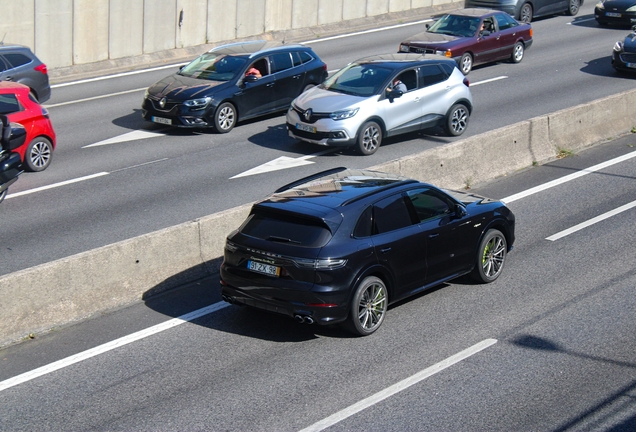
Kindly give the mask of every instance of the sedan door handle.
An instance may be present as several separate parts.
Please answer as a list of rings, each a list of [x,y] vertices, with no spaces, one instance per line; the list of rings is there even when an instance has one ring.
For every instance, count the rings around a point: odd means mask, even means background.
[[[429,234],[429,238],[435,238],[439,236],[439,233],[435,233],[433,234]]]
[[[391,249],[391,247],[387,248],[385,248],[380,250],[382,254],[383,253],[386,253],[390,251]]]

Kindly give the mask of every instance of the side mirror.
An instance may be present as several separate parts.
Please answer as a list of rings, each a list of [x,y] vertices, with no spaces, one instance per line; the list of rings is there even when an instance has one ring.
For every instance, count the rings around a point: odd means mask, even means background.
[[[253,83],[257,81],[258,81],[259,78],[255,75],[248,75],[244,77],[244,82],[247,83]]]
[[[465,209],[462,205],[458,204],[456,204],[455,209],[455,217],[456,219],[460,219],[465,216],[466,216],[467,213]]]
[[[9,122],[6,116],[2,116],[0,120],[2,124],[1,145],[4,150],[11,151],[16,149],[24,144],[26,140],[27,134],[26,130],[22,124]]]
[[[387,96],[391,104],[392,102],[393,104],[394,99],[400,98],[403,94],[403,92],[399,90],[395,89],[389,91]]]

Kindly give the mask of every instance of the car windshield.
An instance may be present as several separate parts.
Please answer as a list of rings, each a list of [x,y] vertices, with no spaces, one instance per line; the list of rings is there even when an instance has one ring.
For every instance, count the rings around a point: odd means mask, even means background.
[[[480,18],[476,17],[470,17],[459,15],[454,15],[450,14],[444,16],[435,22],[428,30],[428,32],[432,33],[463,37],[470,37],[475,36],[479,28]]]
[[[393,71],[394,70],[371,63],[354,63],[347,66],[339,71],[323,83],[322,87],[328,90],[356,96],[366,97],[378,94],[383,90],[386,82]]]
[[[217,81],[227,81],[231,80],[242,71],[246,63],[246,58],[237,56],[220,55],[213,53],[207,53],[202,55],[181,69],[178,75],[194,78]]]

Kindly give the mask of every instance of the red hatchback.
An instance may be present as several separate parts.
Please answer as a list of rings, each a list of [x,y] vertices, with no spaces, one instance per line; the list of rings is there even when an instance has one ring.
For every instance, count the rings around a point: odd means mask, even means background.
[[[25,144],[11,151],[19,154],[24,168],[30,171],[42,171],[50,165],[52,154],[56,145],[56,136],[47,110],[43,107],[31,96],[29,87],[18,83],[6,81],[0,81],[0,115],[6,115],[10,122],[22,124],[27,133]]]

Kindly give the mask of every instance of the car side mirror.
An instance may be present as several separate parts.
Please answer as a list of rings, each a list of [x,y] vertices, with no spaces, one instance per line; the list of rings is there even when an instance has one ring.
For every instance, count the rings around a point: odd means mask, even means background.
[[[27,134],[26,130],[22,124],[9,122],[7,116],[2,116],[0,122],[2,125],[2,129],[0,137],[0,143],[2,148],[8,151],[11,151],[16,149],[24,144],[26,140]]]
[[[394,100],[395,99],[402,97],[403,93],[401,90],[394,89],[388,92],[388,98],[391,104]]]
[[[465,209],[462,205],[458,204],[456,204],[455,207],[455,217],[456,219],[460,219],[465,216],[466,216],[467,213]]]
[[[259,78],[255,75],[248,75],[244,77],[244,82],[247,83],[253,83],[257,81],[258,81]]]

